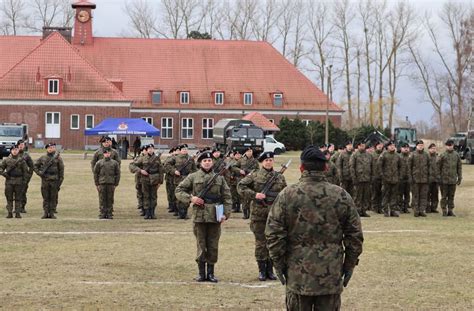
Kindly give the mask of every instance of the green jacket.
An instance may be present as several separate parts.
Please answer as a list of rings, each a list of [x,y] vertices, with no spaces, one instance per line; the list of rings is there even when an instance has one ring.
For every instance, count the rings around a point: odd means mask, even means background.
[[[103,158],[97,162],[94,168],[94,180],[96,186],[101,185],[107,184],[111,185],[118,186],[120,179],[120,167],[117,161],[110,158]]]
[[[182,181],[186,178],[185,177],[197,170],[195,161],[189,155],[185,154],[178,154],[168,161],[166,171],[172,175],[174,185],[178,185]],[[180,176],[175,175],[175,171],[182,171]]]
[[[357,265],[359,255],[362,253],[363,235],[359,215],[350,195],[343,189],[326,181],[322,172],[312,172],[304,171],[298,183],[287,187],[281,191],[270,210],[268,217],[265,233],[270,256],[278,270],[287,268],[287,290],[298,294],[311,296],[337,294],[342,293],[342,269],[351,270]]]
[[[132,162],[130,165],[130,169],[132,172],[140,174],[140,182],[144,184],[158,185],[163,183],[163,179],[164,169],[161,163],[160,157],[155,154],[149,155],[145,154],[145,155],[138,157],[136,161]],[[138,173],[143,169],[149,174],[146,176],[140,173]]]
[[[440,180],[442,184],[455,184],[462,179],[462,165],[460,157],[458,153],[454,151],[449,152],[445,151],[439,158],[438,162],[440,175]]]
[[[409,177],[409,166],[410,154],[409,152],[405,153],[403,153],[403,152],[399,154],[401,159],[401,164],[400,181],[407,182],[410,180]]]
[[[365,151],[363,152],[358,151],[353,153],[350,159],[349,164],[350,171],[352,179],[354,183],[363,182],[370,182],[372,174],[372,158],[371,154],[370,154]]]
[[[95,164],[100,160],[104,158],[103,153],[104,150],[106,149],[110,151],[110,158],[118,162],[119,166],[121,164],[121,160],[119,155],[118,152],[114,149],[109,147],[105,148],[102,145],[94,154],[92,159],[91,162],[91,168],[93,172],[94,170]]]
[[[402,161],[399,155],[395,152],[384,151],[379,158],[377,163],[379,167],[379,171],[381,172],[382,176],[382,181],[387,184],[398,184],[400,180],[400,174],[402,167]]]
[[[429,153],[429,157],[430,161],[429,168],[430,169],[429,174],[429,182],[432,183],[439,183],[440,181],[440,175],[438,163],[438,156],[436,153],[432,154]]]
[[[60,186],[64,179],[64,164],[62,158],[57,154],[48,153],[40,157],[34,164],[34,170],[36,174],[42,178],[42,180],[49,181],[58,181]],[[44,171],[47,166],[49,167]]]
[[[337,169],[335,164],[331,161],[329,161],[328,163],[327,161],[328,168],[325,172],[325,176],[328,182],[329,182],[335,185],[339,185],[340,184],[339,182]]]
[[[34,170],[34,163],[30,155],[26,152],[22,150],[20,151],[19,152],[19,156],[21,156],[24,160],[27,165],[28,169],[28,176],[27,183],[31,180]]]
[[[416,150],[410,155],[408,168],[409,176],[409,183],[429,183],[429,174],[430,170],[429,166],[430,162],[429,155],[424,151],[420,151]]]
[[[230,190],[225,181],[223,176],[218,176],[213,185],[207,194],[205,199],[206,203],[202,206],[192,205],[193,212],[192,216],[193,222],[200,223],[218,223],[216,216],[216,204],[224,204],[224,214],[228,220],[230,217],[232,204]],[[190,204],[192,196],[197,196],[215,174],[212,170],[206,172],[202,169],[201,169],[189,175],[176,187],[175,194],[177,199],[185,204]]]
[[[336,161],[336,168],[337,166],[339,176],[338,176],[340,181],[348,181],[352,180],[352,178],[350,170],[350,159],[353,153],[354,152],[349,152],[345,149],[338,157]]]
[[[382,154],[384,152],[382,151],[378,152],[380,151],[375,150],[372,154],[373,159],[372,166],[373,170],[372,171],[372,180],[378,180],[382,179],[382,173],[378,164],[378,160]]]
[[[11,154],[6,158],[4,158],[0,164],[0,175],[4,176],[6,179],[5,183],[14,185],[23,184],[27,182],[30,178],[29,173],[29,169],[25,161],[21,155],[14,156]]]
[[[237,162],[237,164],[231,168],[231,171],[240,174],[240,170],[244,170],[245,172],[245,176],[252,172],[253,171],[259,169],[259,164],[258,160],[253,157],[249,158],[245,157],[247,156],[242,156]]]

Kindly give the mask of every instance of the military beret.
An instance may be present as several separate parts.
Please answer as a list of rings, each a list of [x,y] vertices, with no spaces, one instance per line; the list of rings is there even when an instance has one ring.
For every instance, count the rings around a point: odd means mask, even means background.
[[[108,149],[104,149],[103,152],[103,154],[108,153],[110,153],[110,150]]]
[[[332,146],[333,148],[334,146],[334,144],[330,143],[327,145],[328,148]]]
[[[105,141],[112,141],[112,138],[108,136],[106,136],[102,139]]]
[[[211,152],[213,153],[217,152],[221,152],[219,149],[215,148],[213,148]]]
[[[385,144],[385,147],[392,146],[390,145],[395,145],[395,143],[391,140],[389,141]]]
[[[12,144],[11,150],[16,149],[20,148],[19,147],[19,145],[18,144],[14,144],[13,146]]]
[[[320,144],[319,147],[320,149],[329,147],[325,144]]]
[[[24,140],[21,139],[17,141],[16,145],[20,145],[20,144],[24,143]]]
[[[140,151],[142,151],[146,150],[146,145],[144,145],[140,147]]]
[[[202,152],[199,156],[197,160],[199,162],[200,162],[204,159],[211,159],[215,158],[213,157],[211,152],[209,151],[204,151],[206,152]]]
[[[51,142],[45,145],[45,149],[50,148],[48,147],[56,146],[56,143]]]
[[[454,145],[454,141],[450,139],[446,141],[445,145],[448,146],[453,146]]]
[[[402,147],[404,148],[409,147],[409,144],[405,142],[406,143],[402,143],[401,146]]]
[[[300,156],[301,162],[306,162],[327,161],[327,160],[323,152],[320,151],[316,146],[312,145],[305,147]]]
[[[374,146],[380,145],[380,144],[384,145],[383,141],[376,141],[372,144],[374,144]]]
[[[428,148],[429,149],[433,148],[431,147],[436,147],[436,144],[432,143],[431,143]]]
[[[252,150],[253,151],[252,147],[248,147],[244,149],[245,151]]]
[[[173,153],[176,149],[174,147],[170,149],[169,152],[169,153]]]
[[[151,143],[145,146],[144,147],[145,151],[146,150],[149,148],[154,148],[154,144]]]
[[[354,144],[353,143],[351,140],[347,140],[349,141],[346,141],[345,146],[350,145]]]
[[[416,141],[416,146],[420,144],[424,144],[423,140],[420,140]]]
[[[264,152],[258,157],[258,161],[261,162],[262,162],[266,159],[270,158],[274,158],[274,153],[270,151],[266,151],[268,152]]]

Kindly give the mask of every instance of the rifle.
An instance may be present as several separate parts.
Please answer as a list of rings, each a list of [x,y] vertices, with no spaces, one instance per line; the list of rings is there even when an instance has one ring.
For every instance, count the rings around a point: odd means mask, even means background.
[[[267,194],[270,190],[276,181],[279,175],[285,174],[284,173],[291,163],[291,158],[287,163],[282,165],[280,171],[274,174],[273,175],[264,185],[260,193],[267,195]],[[267,206],[268,206],[272,204],[274,202],[270,203],[265,199],[261,200],[257,198],[256,202],[262,205]]]
[[[205,198],[207,194],[210,190],[218,176],[220,176],[224,174],[224,172],[230,168],[230,163],[228,163],[217,173],[213,175],[211,179],[207,182],[203,189],[198,193],[197,197],[202,198],[200,199],[206,200],[203,198]]]
[[[40,176],[42,177],[45,173],[52,165],[53,164],[55,159],[59,158],[60,152],[56,152],[54,156],[53,156],[51,160],[45,164],[39,173],[39,177]]]
[[[8,167],[7,168],[5,171],[5,175],[8,175],[9,176],[12,170],[13,171],[16,167],[17,165],[22,159],[20,156],[13,164]]]
[[[196,158],[197,154],[194,155],[187,160],[181,167],[182,168],[176,169],[178,170],[180,174],[182,174],[187,166]]]

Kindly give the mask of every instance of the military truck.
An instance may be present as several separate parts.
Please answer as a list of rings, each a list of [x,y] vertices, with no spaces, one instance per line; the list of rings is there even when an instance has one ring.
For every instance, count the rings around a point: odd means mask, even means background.
[[[215,125],[213,131],[213,138],[215,145],[215,147],[223,152],[234,151],[244,152],[249,147],[253,148],[255,153],[261,153],[264,149],[264,145],[265,137],[263,129],[255,125],[252,121],[236,119],[220,119]]]
[[[467,164],[474,164],[474,130],[467,131],[467,135],[465,139],[459,142],[458,149],[459,150],[457,150],[460,155],[462,159],[464,159]]]
[[[12,146],[17,143],[17,141],[26,137],[27,131],[27,124],[7,123],[0,123],[0,159],[9,155]]]
[[[410,150],[414,150],[416,146],[417,136],[416,129],[407,127],[396,127],[398,128],[394,128],[394,132],[393,133],[395,144],[397,147],[397,149],[400,149],[401,144],[406,143],[408,143]]]

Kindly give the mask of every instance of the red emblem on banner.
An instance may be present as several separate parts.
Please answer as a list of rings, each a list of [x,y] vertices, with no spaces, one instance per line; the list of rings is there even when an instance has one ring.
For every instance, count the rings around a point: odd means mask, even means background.
[[[127,130],[128,128],[127,124],[123,122],[119,124],[118,129],[119,130]]]

